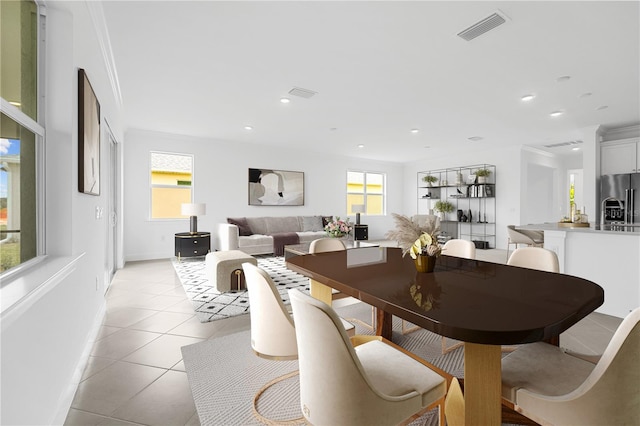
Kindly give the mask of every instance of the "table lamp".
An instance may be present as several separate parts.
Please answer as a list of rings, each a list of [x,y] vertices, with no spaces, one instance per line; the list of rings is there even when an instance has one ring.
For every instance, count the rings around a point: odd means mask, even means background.
[[[190,234],[197,234],[197,216],[206,214],[206,204],[202,203],[183,203],[181,206],[181,214],[185,216],[190,216]]]
[[[365,205],[363,204],[353,204],[352,207],[352,211],[356,213],[356,225],[360,225],[360,213],[364,213],[365,211]]]

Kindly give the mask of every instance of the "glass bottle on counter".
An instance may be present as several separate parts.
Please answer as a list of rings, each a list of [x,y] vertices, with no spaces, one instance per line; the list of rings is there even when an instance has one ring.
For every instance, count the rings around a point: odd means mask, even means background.
[[[586,208],[587,207],[583,206],[582,211],[580,222],[583,223],[589,223],[588,216],[586,213]]]

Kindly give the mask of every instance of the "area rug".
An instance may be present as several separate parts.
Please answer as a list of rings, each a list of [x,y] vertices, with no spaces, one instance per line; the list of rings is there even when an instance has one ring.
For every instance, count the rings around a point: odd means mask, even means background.
[[[201,424],[209,426],[258,425],[263,424],[253,415],[252,403],[255,393],[272,379],[296,370],[298,366],[297,361],[273,361],[260,358],[252,352],[250,342],[250,331],[245,331],[209,340],[182,348],[183,358],[190,385]],[[440,336],[422,329],[406,335],[400,334],[401,324],[400,320],[394,317],[393,324],[393,341],[408,350],[448,372],[459,377],[464,373],[463,348],[459,348],[446,355],[441,354],[441,343]],[[259,400],[258,411],[266,417],[278,421],[300,417],[299,384],[297,375],[278,383],[266,391]],[[370,321],[371,309],[369,305],[360,302],[335,310],[344,318],[354,318],[364,321]],[[438,412],[435,408],[413,422],[410,426],[434,426],[438,424]],[[356,322],[356,334],[372,334],[372,331]]]
[[[179,261],[175,257],[172,261],[175,270],[193,307],[197,317],[202,322],[208,322],[245,314],[249,313],[249,297],[247,291],[219,293],[209,281],[205,273],[205,261],[201,258],[183,258]],[[260,255],[254,255],[259,267],[265,270],[271,277],[275,283],[284,303],[289,305],[288,288],[298,288],[305,292],[309,291],[309,279],[288,269],[285,265],[284,257],[279,257]]]

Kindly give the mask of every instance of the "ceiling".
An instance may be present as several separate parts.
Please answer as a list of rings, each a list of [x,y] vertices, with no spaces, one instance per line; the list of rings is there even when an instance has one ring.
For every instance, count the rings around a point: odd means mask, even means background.
[[[492,149],[513,145],[545,145],[580,139],[580,129],[600,125],[610,128],[640,124],[640,2],[583,1],[555,2],[414,1],[332,2],[107,1],[102,4],[122,96],[124,128],[143,129],[222,140],[328,152],[371,159],[404,162],[463,150]],[[508,19],[504,24],[468,42],[456,34],[498,10]],[[289,94],[293,87],[317,92],[310,99]],[[530,102],[520,101],[525,93],[537,96]],[[548,114],[559,109],[565,113],[555,119]],[[281,97],[288,97],[291,103],[281,104]],[[475,135],[483,140],[470,141]]]

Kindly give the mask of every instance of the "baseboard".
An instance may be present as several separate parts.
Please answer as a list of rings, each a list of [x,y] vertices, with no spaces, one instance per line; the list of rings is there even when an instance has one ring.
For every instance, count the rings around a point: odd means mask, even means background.
[[[93,324],[87,336],[85,347],[79,359],[67,389],[61,396],[59,400],[55,416],[49,424],[54,425],[63,425],[70,409],[78,387],[87,364],[93,347],[101,327],[106,311],[106,300],[104,300],[94,319]]]

